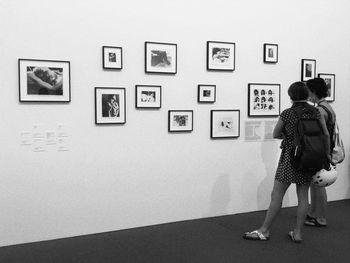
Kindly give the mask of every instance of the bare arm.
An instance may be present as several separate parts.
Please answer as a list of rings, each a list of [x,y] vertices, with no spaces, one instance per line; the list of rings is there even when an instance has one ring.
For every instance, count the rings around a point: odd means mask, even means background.
[[[322,109],[320,108],[318,108],[320,113],[321,113],[321,116],[320,121],[324,134],[326,137],[326,145],[327,149],[330,149],[330,137],[326,124],[327,113]],[[329,160],[331,159],[330,155],[330,151],[328,154]]]
[[[284,123],[280,117],[273,131],[273,138],[277,139],[281,139],[283,138],[283,134],[282,132],[284,127]]]

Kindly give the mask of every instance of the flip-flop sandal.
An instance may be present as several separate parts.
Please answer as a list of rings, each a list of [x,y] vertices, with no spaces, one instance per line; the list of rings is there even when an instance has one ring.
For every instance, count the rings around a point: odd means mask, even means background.
[[[312,217],[308,215],[307,214],[306,221],[305,219],[304,225],[308,226],[319,227],[325,227],[328,225],[326,224],[322,224],[318,222],[317,218]]]
[[[263,241],[267,241],[269,240],[269,236],[266,236],[257,230],[253,230],[255,231],[247,232],[243,235],[244,240],[245,239],[250,240]]]
[[[295,239],[294,234],[293,230],[292,232],[291,230],[288,234],[288,235],[293,242],[296,243],[301,243],[302,241],[303,240]]]

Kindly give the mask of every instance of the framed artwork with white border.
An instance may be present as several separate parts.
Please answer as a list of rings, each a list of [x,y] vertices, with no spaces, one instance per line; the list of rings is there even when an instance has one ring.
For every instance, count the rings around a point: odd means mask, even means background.
[[[168,131],[171,132],[189,132],[193,131],[193,110],[169,110],[168,113]]]
[[[248,83],[248,117],[276,117],[280,115],[280,84],[275,84],[253,83]]]
[[[95,87],[95,124],[122,124],[126,123],[126,99],[125,88],[115,87]]]
[[[49,60],[29,59],[18,59],[19,81],[19,102],[70,102],[71,98],[70,69],[70,62],[68,61]]]
[[[214,103],[216,100],[216,85],[211,85],[199,84],[198,87],[198,102],[203,103]]]
[[[324,79],[325,82],[328,88],[328,97],[326,97],[326,100],[330,102],[336,101],[335,100],[335,74],[324,73],[320,73],[319,72],[318,77]]]
[[[211,126],[210,124],[211,129],[210,134],[211,138],[238,138],[240,135],[240,110],[232,109],[223,109],[221,110],[211,110]]]
[[[273,44],[265,43],[264,46],[264,63],[277,63],[278,61],[278,46],[277,44]]]
[[[231,42],[230,42],[207,41],[207,70],[226,71],[234,71],[235,69],[235,43]]]
[[[150,42],[145,42],[145,72],[148,73],[174,74],[178,73],[177,72],[177,44],[170,43]]]
[[[135,90],[136,98],[136,108],[161,108],[161,86],[157,85],[137,85],[135,86],[136,92]]]
[[[123,68],[122,49],[121,47],[109,46],[104,46],[102,47],[103,67],[105,69],[111,69],[120,70]]]
[[[316,77],[316,60],[312,59],[302,59],[301,62],[302,65],[301,70],[301,81],[305,81],[304,82],[310,79],[312,79]]]

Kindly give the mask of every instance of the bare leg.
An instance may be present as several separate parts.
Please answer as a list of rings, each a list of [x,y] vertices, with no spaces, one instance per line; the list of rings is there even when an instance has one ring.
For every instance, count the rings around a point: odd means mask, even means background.
[[[298,199],[297,218],[295,227],[293,231],[294,233],[294,237],[297,241],[302,239],[301,231],[304,224],[308,209],[308,194],[309,184],[305,185],[296,185],[296,188]]]
[[[322,224],[327,224],[326,220],[327,210],[327,195],[326,188],[313,185],[312,184],[310,188],[311,198],[311,205],[309,213],[310,216],[317,218],[318,222]]]

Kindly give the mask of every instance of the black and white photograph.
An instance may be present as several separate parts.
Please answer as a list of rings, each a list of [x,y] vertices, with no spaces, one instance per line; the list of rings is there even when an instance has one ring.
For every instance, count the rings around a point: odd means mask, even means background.
[[[207,70],[226,71],[234,71],[235,69],[235,43],[231,42],[230,42],[207,41]]]
[[[135,91],[136,97],[136,108],[152,108],[157,109],[161,108],[161,86],[157,85],[137,85],[135,86],[136,92]]]
[[[240,110],[232,109],[227,109],[223,110],[211,110],[211,128],[210,135],[211,133],[211,138],[238,138],[240,135]]]
[[[310,79],[312,79],[316,77],[316,60],[312,59],[302,59],[301,64],[302,64],[301,69],[301,81],[305,81],[304,82]]]
[[[40,60],[32,59],[18,59],[19,75],[19,101],[24,102],[70,102],[70,97],[71,93],[70,86],[70,62],[68,61]]]
[[[168,131],[171,132],[189,132],[193,131],[193,110],[169,110],[168,113]]]
[[[122,53],[122,49],[121,47],[109,46],[103,46],[102,48],[103,68],[105,69],[109,69],[120,70],[123,68]]]
[[[177,74],[177,44],[169,43],[149,42],[145,42],[145,73],[149,73]]]
[[[126,105],[125,88],[113,87],[95,87],[95,124],[124,124],[126,121]]]
[[[198,99],[197,99],[199,103],[214,103],[216,100],[216,85],[200,84],[198,86]]]
[[[248,117],[274,117],[279,116],[280,112],[280,84],[275,84],[253,83],[248,83]]]
[[[328,97],[326,97],[326,100],[330,102],[336,101],[335,100],[335,74],[323,73],[319,73],[318,76],[319,78],[323,78],[328,88]]]
[[[263,50],[264,52],[264,63],[277,63],[278,61],[278,46],[277,44],[273,44],[265,43],[264,46]]]

